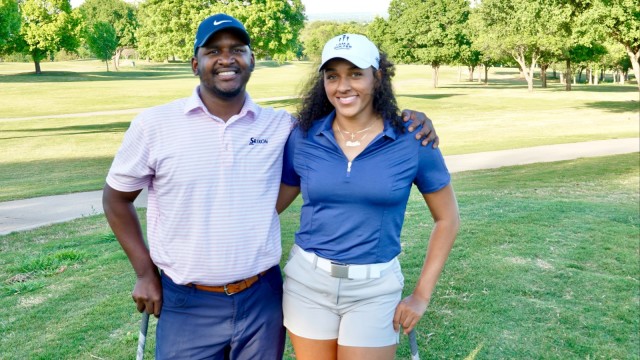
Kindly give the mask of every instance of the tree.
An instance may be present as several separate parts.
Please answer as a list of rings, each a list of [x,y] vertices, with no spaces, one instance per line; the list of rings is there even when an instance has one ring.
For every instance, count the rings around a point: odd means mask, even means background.
[[[482,63],[484,58],[483,54],[478,48],[473,46],[471,39],[472,34],[469,31],[467,27],[465,27],[464,34],[465,38],[464,42],[460,44],[459,50],[459,54],[458,59],[460,64],[467,66],[469,75],[468,81],[474,81],[474,73],[475,69],[479,67]]]
[[[138,49],[141,55],[158,61],[178,57],[185,61],[193,56],[193,44],[196,29],[201,20],[199,13],[212,3],[187,0],[148,0],[140,4],[138,11],[139,28],[136,34],[138,41]]]
[[[11,49],[20,31],[20,14],[17,0],[0,0],[0,54],[11,52]]]
[[[634,73],[637,85],[640,91],[640,3],[636,0],[597,0],[589,11],[597,23],[603,25],[606,36],[623,45],[629,57]]]
[[[367,26],[354,22],[345,23],[329,21],[315,21],[310,23],[301,31],[300,38],[302,42],[305,56],[314,61],[320,58],[324,45],[327,41],[335,36],[346,33],[367,34]]]
[[[224,8],[226,12],[243,22],[252,40],[252,48],[257,58],[271,58],[279,61],[283,61],[296,58],[299,33],[304,26],[304,7],[300,0],[253,0],[251,1],[235,2],[236,9]]]
[[[104,61],[107,67],[107,71],[109,71],[109,67],[108,63],[118,46],[119,41],[114,26],[106,22],[95,22],[92,27],[90,32],[88,32],[86,40],[88,46],[92,53],[100,60]]]
[[[464,32],[464,26],[468,19],[470,11],[469,3],[465,0],[394,0],[390,3],[389,12],[389,24],[401,24],[401,26],[390,26],[385,29],[392,33],[392,44],[387,44],[393,57],[403,62],[413,63],[430,64],[433,69],[434,78],[432,83],[436,88],[438,84],[438,70],[441,65],[461,60],[462,48],[471,45]]]
[[[223,12],[233,16],[243,22],[252,40],[251,46],[257,58],[272,58],[281,60],[298,57],[298,35],[304,24],[303,6],[299,0],[255,0],[251,1],[211,0],[147,0],[140,5],[138,18],[141,23],[137,34],[140,54],[158,60],[176,57],[186,60],[193,56],[193,42],[198,24],[206,17],[219,12]]]
[[[23,21],[20,33],[22,44],[17,51],[30,55],[34,62],[36,74],[41,74],[40,61],[62,49],[72,52],[76,50],[79,45],[79,35],[81,19],[79,15],[72,11],[69,0],[24,0],[19,3]]]
[[[613,70],[613,82],[616,83],[624,84],[625,79],[629,69],[632,67],[629,57],[623,45],[612,40],[604,44],[607,50],[607,54],[603,56],[602,63],[607,68]]]
[[[550,0],[531,1],[527,0],[483,0],[478,7],[478,14],[484,30],[478,40],[484,46],[509,55],[513,57],[519,65],[527,82],[529,92],[533,90],[534,70],[538,61],[544,53],[558,51],[558,38],[555,34],[561,22],[565,21],[567,9],[554,3]]]
[[[554,23],[556,32],[554,46],[552,51],[548,51],[546,59],[550,61],[564,62],[565,75],[566,79],[565,86],[566,91],[571,91],[572,83],[570,80],[575,77],[576,73],[580,75],[583,69],[595,61],[603,54],[602,49],[604,49],[600,43],[603,39],[602,32],[602,25],[597,23],[587,15],[592,5],[592,0],[555,0],[558,7],[564,8],[563,17]],[[573,70],[574,65],[577,67],[578,71]]]
[[[136,38],[135,34],[138,26],[135,7],[123,0],[86,0],[78,9],[82,16],[84,24],[84,37],[86,38],[93,30],[93,25],[99,22],[104,22],[109,24],[113,27],[117,41],[117,45],[114,50],[115,56],[111,53],[114,59],[114,66],[117,70],[119,66],[119,60],[123,50],[136,47]]]
[[[509,61],[504,59],[507,55],[496,46],[494,44],[499,40],[491,37],[497,34],[485,34],[481,18],[477,8],[473,8],[469,17],[469,20],[466,27],[472,43],[471,48],[477,52],[480,58],[479,61],[484,69],[484,83],[488,85],[488,71],[490,67],[507,62]]]
[[[392,58],[394,58],[394,54],[390,48],[393,41],[393,35],[388,22],[382,17],[376,16],[373,22],[369,23],[367,27],[367,35],[370,40],[377,45],[380,49],[386,53]]]

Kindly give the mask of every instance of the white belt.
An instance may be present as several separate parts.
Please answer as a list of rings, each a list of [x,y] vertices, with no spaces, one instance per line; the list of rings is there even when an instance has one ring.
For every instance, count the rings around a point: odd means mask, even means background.
[[[293,253],[299,255],[309,262],[315,265],[315,267],[327,272],[333,277],[339,278],[358,279],[356,280],[365,279],[380,278],[384,270],[388,268],[396,262],[397,262],[397,257],[386,263],[378,263],[362,265],[352,265],[335,262],[318,256],[314,253],[305,251],[297,245],[294,244],[292,248]]]

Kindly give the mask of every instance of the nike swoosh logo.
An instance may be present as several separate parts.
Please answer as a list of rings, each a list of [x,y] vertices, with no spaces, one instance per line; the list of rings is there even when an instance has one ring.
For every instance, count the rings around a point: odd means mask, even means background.
[[[221,21],[214,21],[213,25],[216,26],[217,26],[223,23],[227,22],[231,22],[231,20],[223,20]]]

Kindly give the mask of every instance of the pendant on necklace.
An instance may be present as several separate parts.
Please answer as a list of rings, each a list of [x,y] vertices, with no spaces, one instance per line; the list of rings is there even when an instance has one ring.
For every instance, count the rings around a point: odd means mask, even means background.
[[[345,144],[348,147],[356,147],[361,145],[360,141],[346,141]]]

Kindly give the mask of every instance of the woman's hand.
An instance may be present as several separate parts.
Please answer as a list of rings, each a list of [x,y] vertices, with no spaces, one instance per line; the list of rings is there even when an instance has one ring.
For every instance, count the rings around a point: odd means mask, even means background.
[[[396,308],[393,321],[393,327],[397,333],[402,326],[404,335],[409,334],[409,333],[417,324],[425,312],[429,304],[429,300],[420,299],[414,295],[410,295],[401,301]]]

